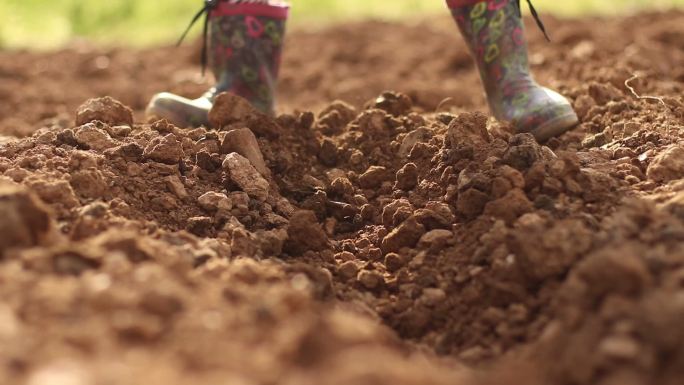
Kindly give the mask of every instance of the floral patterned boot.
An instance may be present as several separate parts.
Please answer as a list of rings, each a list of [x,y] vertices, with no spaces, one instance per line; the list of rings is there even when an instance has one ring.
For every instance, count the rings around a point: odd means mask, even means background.
[[[448,5],[476,61],[487,96],[490,108],[495,117],[500,120],[511,122],[519,132],[530,132],[541,142],[570,130],[578,124],[577,116],[568,100],[559,94],[536,83],[530,74],[527,49],[519,0],[446,0]],[[543,31],[545,31],[532,6],[534,15]]]
[[[207,0],[203,9],[195,18],[194,22],[204,13],[208,13],[205,28],[205,39],[209,41],[207,49],[203,49],[203,64],[207,62],[216,79],[216,85],[201,97],[193,100],[169,93],[161,93],[154,96],[147,107],[147,117],[163,118],[180,127],[196,127],[208,124],[208,114],[215,96],[222,92],[230,92],[245,98],[257,109],[266,114],[273,114],[275,105],[275,92],[289,6],[284,3],[271,0]]]

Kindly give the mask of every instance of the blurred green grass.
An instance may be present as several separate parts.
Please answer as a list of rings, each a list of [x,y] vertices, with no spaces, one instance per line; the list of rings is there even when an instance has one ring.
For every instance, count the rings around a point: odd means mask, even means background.
[[[83,0],[1,0],[0,5],[0,47],[27,47],[37,49],[57,47],[77,37],[83,37],[106,44],[142,46],[170,42],[177,38],[192,16],[201,6],[201,0]],[[329,23],[364,17],[391,19],[402,19],[444,12],[444,0],[293,0],[292,25],[299,27],[317,27]],[[586,14],[612,14],[633,12],[644,9],[684,7],[684,0],[535,0],[535,6],[542,12],[550,12],[565,16],[574,16]],[[197,35],[199,27],[192,32]]]

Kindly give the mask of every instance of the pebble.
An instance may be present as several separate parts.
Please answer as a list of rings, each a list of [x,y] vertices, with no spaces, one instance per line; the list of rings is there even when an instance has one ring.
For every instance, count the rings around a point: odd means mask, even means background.
[[[246,158],[236,153],[231,153],[226,156],[222,166],[229,175],[230,179],[246,193],[250,196],[260,201],[265,201],[269,195],[269,183]]]
[[[378,273],[374,271],[363,270],[358,273],[357,279],[366,289],[373,290],[379,289],[383,286],[384,282],[383,276]]]
[[[198,203],[203,210],[210,211],[230,211],[233,206],[233,202],[225,194],[216,192],[207,192],[198,198]]]

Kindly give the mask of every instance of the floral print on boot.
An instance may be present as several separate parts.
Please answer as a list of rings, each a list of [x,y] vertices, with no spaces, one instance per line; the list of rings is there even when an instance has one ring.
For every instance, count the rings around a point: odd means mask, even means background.
[[[217,94],[223,92],[230,92],[245,98],[258,110],[266,114],[273,114],[275,106],[275,93],[289,7],[285,3],[262,0],[250,1],[224,0],[214,2],[208,10],[208,64],[216,79],[216,85],[200,98],[192,100],[168,93],[161,93],[154,96],[147,107],[147,115],[151,117],[163,118],[180,127],[195,127],[208,124],[208,113]]]
[[[478,67],[491,111],[497,119],[511,122],[519,132],[530,132],[541,142],[568,131],[578,124],[577,116],[568,100],[559,94],[536,83],[530,74],[527,47],[521,13],[519,0],[447,0],[447,4],[473,55]]]

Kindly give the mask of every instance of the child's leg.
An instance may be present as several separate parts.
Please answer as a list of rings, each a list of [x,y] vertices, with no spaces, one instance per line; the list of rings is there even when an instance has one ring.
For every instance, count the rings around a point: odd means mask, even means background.
[[[545,140],[571,129],[578,123],[578,119],[569,102],[562,96],[537,84],[530,75],[524,29],[520,12],[520,4],[518,0],[447,0],[448,5],[476,61],[492,112],[498,119],[512,122],[519,132],[531,132],[540,140]]]
[[[204,125],[208,123],[207,116],[214,97],[221,92],[230,92],[243,97],[252,103],[255,108],[267,114],[272,114],[275,106],[275,92],[288,12],[288,6],[279,1],[267,0],[220,0],[209,13],[208,64],[216,79],[217,84],[200,99],[190,100],[168,93],[157,94],[148,105],[148,114],[167,119],[182,127]]]

